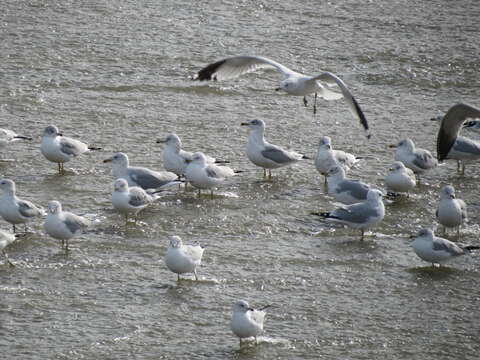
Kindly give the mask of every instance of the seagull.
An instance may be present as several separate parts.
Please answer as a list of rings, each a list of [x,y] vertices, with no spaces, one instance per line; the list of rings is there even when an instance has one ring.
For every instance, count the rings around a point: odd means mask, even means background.
[[[391,148],[396,148],[395,155],[395,160],[400,161],[408,168],[412,170],[417,173],[422,173],[435,167],[439,164],[437,161],[429,151],[424,149],[416,148],[414,143],[411,139],[407,138],[402,140],[396,145],[390,145]]]
[[[198,278],[196,268],[201,264],[204,248],[199,245],[184,245],[180,237],[178,236],[172,236],[169,243],[169,246],[165,255],[165,263],[169,270],[177,274],[177,281],[180,281],[180,274],[193,273],[198,282]]]
[[[129,187],[126,179],[120,178],[114,182],[114,190],[111,199],[114,208],[125,215],[126,224],[128,221],[128,215],[132,214],[136,217],[138,212],[146,207],[158,198],[155,194],[149,193],[140,187],[136,186]]]
[[[5,220],[13,225],[13,232],[16,233],[16,224],[25,224],[30,221],[39,216],[44,216],[44,210],[28,201],[20,199],[16,195],[16,186],[13,180],[7,179],[2,179],[0,182],[0,188],[3,192],[2,196],[0,196],[0,215]]]
[[[389,169],[389,171],[385,178],[385,183],[388,190],[399,193],[406,192],[408,196],[409,191],[413,189],[416,185],[416,178],[414,172],[410,169],[406,167],[401,161],[395,161]]]
[[[66,251],[68,251],[68,240],[82,233],[91,223],[88,219],[63,210],[60,202],[54,200],[49,202],[47,205],[48,213],[44,223],[44,228],[48,235],[49,235],[56,239],[62,240],[62,246],[65,246]]]
[[[450,260],[455,257],[471,253],[472,250],[480,249],[480,246],[460,246],[446,239],[435,236],[433,231],[425,228],[420,230],[416,237],[413,235],[414,240],[411,242],[411,246],[416,254],[423,260],[431,263],[434,267],[436,263],[440,265],[445,262]]]
[[[329,169],[326,177],[328,194],[332,195],[335,199],[335,200],[345,204],[352,204],[366,201],[368,192],[372,187],[367,184],[357,180],[351,180],[346,177],[344,169],[339,165],[335,165]]]
[[[361,229],[361,241],[363,241],[365,229],[372,227],[382,221],[385,215],[385,208],[382,199],[382,192],[377,189],[370,189],[367,195],[367,200],[363,202],[345,206],[336,209],[330,212],[320,213],[313,213],[311,214],[320,216],[330,221],[342,223],[352,228]]]
[[[32,140],[32,138],[27,136],[19,135],[13,131],[8,129],[0,128],[0,150],[1,150],[7,147],[10,143],[22,140]],[[8,160],[3,160],[6,161],[10,161]]]
[[[288,151],[276,145],[271,144],[266,141],[264,137],[265,127],[265,122],[262,120],[251,120],[253,121],[240,123],[243,126],[248,126],[250,129],[247,146],[247,157],[256,165],[263,168],[264,172],[264,177],[266,177],[266,170],[267,168],[269,173],[268,178],[271,179],[271,169],[273,169],[293,164],[302,159],[307,159],[307,157],[293,151]]]
[[[160,139],[155,142],[162,143],[166,144],[163,154],[163,162],[165,170],[175,173],[179,179],[183,177],[188,163],[192,161],[193,153],[186,151],[182,149],[182,143],[180,139],[176,134],[172,133],[172,134],[167,135],[165,139]],[[228,161],[216,160],[215,158],[205,155],[208,164],[221,163],[228,163]],[[185,183],[185,188],[186,190],[187,183]]]
[[[457,235],[459,237],[460,227],[467,219],[467,208],[466,204],[463,200],[456,198],[454,186],[448,185],[441,189],[440,194],[440,200],[436,212],[436,217],[438,222],[444,226],[444,234],[446,234],[447,228],[457,228]]]
[[[200,81],[209,80],[219,81],[238,77],[246,73],[253,72],[259,69],[266,68],[273,68],[283,74],[284,79],[276,89],[278,91],[282,90],[291,95],[302,96],[305,106],[307,105],[306,96],[313,93],[315,94],[315,100],[313,110],[316,114],[316,107],[317,95],[327,100],[336,100],[344,97],[352,113],[360,122],[367,134],[367,138],[370,138],[368,123],[363,112],[358,103],[342,80],[337,76],[330,72],[320,72],[320,74],[315,76],[309,76],[296,72],[277,62],[265,57],[255,56],[235,56],[223,59],[208,65],[191,77],[194,80]],[[337,85],[340,89],[341,93],[332,91],[327,88]]]
[[[14,265],[10,260],[6,252],[5,253],[5,248],[15,241],[17,239],[16,238],[15,234],[12,234],[2,230],[0,230],[0,249],[5,259],[5,263],[11,266],[12,267],[14,267]]]
[[[355,155],[345,152],[341,150],[333,150],[331,143],[331,138],[327,136],[323,136],[320,141],[317,153],[314,161],[317,171],[325,177],[325,183],[327,182],[327,178],[326,174],[331,167],[338,164],[343,167],[345,171],[348,171],[358,160]]]
[[[94,150],[101,150],[101,148],[90,146],[78,140],[67,137],[64,137],[57,127],[53,125],[50,125],[45,128],[40,148],[41,152],[47,160],[57,163],[58,165],[59,174],[65,174],[64,163],[86,152]]]
[[[103,161],[105,163],[112,162],[112,172],[115,179],[122,178],[126,180],[129,186],[138,186],[146,190],[151,189],[155,189],[159,190],[170,185],[178,184],[181,182],[176,181],[177,177],[174,173],[168,172],[157,172],[144,167],[130,167],[128,157],[125,153],[119,152]]]
[[[192,160],[187,167],[185,173],[186,180],[198,189],[198,194],[200,197],[201,189],[211,189],[211,196],[213,199],[213,189],[226,183],[227,179],[235,175],[235,171],[229,167],[225,166],[218,166],[214,164],[208,164],[205,155],[200,152],[195,152],[193,156]]]
[[[451,107],[443,118],[440,127],[437,137],[437,157],[440,162],[446,159],[452,159],[457,160],[457,172],[464,175],[465,167],[465,161],[468,161],[480,159],[480,142],[475,141],[459,135],[462,126],[466,119],[471,118],[476,118],[480,117],[480,109],[466,104],[460,103]]]
[[[243,300],[239,300],[234,303],[233,308],[230,326],[233,333],[239,337],[240,347],[242,344],[242,340],[246,338],[253,337],[255,338],[255,343],[257,343],[257,336],[263,332],[263,326],[266,313],[264,310],[270,306],[270,304],[259,309],[250,308],[247,302]]]

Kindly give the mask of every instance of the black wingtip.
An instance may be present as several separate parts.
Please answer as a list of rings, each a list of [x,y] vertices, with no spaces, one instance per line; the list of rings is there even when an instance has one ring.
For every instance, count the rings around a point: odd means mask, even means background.
[[[199,71],[195,75],[191,76],[192,81],[193,80],[204,81],[212,81],[210,80],[216,81],[217,79],[215,75],[215,74],[219,67],[225,63],[226,59],[224,59],[211,64],[210,64]]]
[[[326,218],[330,217],[330,213],[328,212],[311,212],[310,215],[312,215]]]
[[[89,146],[88,149],[92,151],[101,150],[103,149],[99,147]]]
[[[14,137],[14,138],[19,139],[27,140],[32,141],[33,139],[33,138],[25,136],[19,135],[15,136]]]
[[[352,100],[359,118],[360,122],[364,129],[367,133],[367,139],[369,139],[371,138],[371,134],[367,131],[369,131],[369,127],[368,122],[360,106],[357,101],[353,96],[352,99]]]

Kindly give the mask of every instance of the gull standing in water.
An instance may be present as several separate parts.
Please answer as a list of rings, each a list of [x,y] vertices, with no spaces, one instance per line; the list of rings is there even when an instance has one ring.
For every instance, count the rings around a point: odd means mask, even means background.
[[[89,226],[91,222],[85,218],[66,211],[63,212],[61,203],[57,201],[50,201],[47,206],[48,214],[44,223],[44,228],[48,235],[52,236],[54,238],[62,241],[62,246],[65,246],[66,251],[68,251],[69,242],[68,241],[75,236],[79,235]]]
[[[257,343],[257,336],[263,332],[264,319],[267,313],[263,310],[271,306],[268,305],[258,309],[251,308],[247,302],[243,300],[239,300],[234,303],[233,308],[230,326],[233,333],[239,338],[240,346],[242,345],[242,340],[251,337],[255,337],[255,343]]]
[[[370,189],[367,195],[367,200],[363,202],[345,206],[336,209],[330,212],[320,213],[313,213],[311,214],[321,216],[327,220],[344,224],[352,228],[359,229],[361,230],[361,242],[364,238],[364,233],[365,229],[372,227],[382,221],[385,215],[385,208],[382,199],[382,192],[376,189]]]
[[[10,260],[6,252],[5,253],[5,248],[15,241],[16,240],[16,236],[15,235],[2,230],[0,230],[0,249],[5,259],[6,264],[11,265],[9,266],[14,267],[14,265]]]
[[[129,186],[139,186],[145,190],[152,189],[160,189],[172,185],[181,183],[176,181],[177,177],[174,173],[168,172],[157,172],[144,167],[133,167],[129,166],[129,160],[127,155],[121,152],[118,152],[111,157],[104,160],[104,163],[112,162],[112,173],[115,179],[122,178],[126,180]]]
[[[3,192],[0,198],[0,215],[5,220],[13,225],[13,231],[15,234],[16,228],[15,224],[26,224],[27,222],[31,221],[37,217],[44,215],[44,210],[28,201],[20,199],[16,195],[16,185],[11,179],[2,179],[0,182],[0,188]],[[27,230],[26,225],[25,226],[25,231]]]
[[[86,152],[93,150],[101,150],[101,148],[90,146],[78,140],[63,136],[55,125],[50,125],[45,128],[40,148],[41,152],[47,160],[58,164],[59,174],[65,174],[64,163]]]
[[[440,265],[458,256],[469,254],[473,250],[480,249],[480,246],[460,246],[446,239],[435,236],[432,230],[428,229],[421,229],[417,235],[418,236],[413,236],[413,241],[411,242],[411,246],[416,254],[423,260],[432,263],[432,267],[436,264]]]
[[[7,147],[10,143],[22,140],[32,140],[32,138],[27,136],[19,135],[18,134],[11,130],[0,128],[0,150],[2,150]],[[0,161],[5,161],[7,162],[12,160],[1,159],[0,157]]]
[[[344,169],[339,165],[335,165],[328,170],[326,178],[327,178],[327,186],[328,194],[332,195],[339,202],[346,204],[352,204],[366,201],[368,192],[372,187],[367,184],[357,180],[351,180],[346,178]]]
[[[193,154],[192,160],[186,168],[185,173],[186,180],[198,189],[198,194],[200,197],[201,189],[210,189],[212,199],[213,197],[213,189],[226,183],[228,178],[235,175],[235,171],[227,166],[218,166],[214,164],[208,164],[206,156],[201,152],[197,152]]]
[[[406,192],[409,196],[409,191],[413,189],[416,185],[416,178],[414,172],[410,169],[406,167],[401,161],[395,161],[389,169],[389,171],[385,178],[385,184],[388,190],[390,190],[396,193],[401,193]]]
[[[125,215],[126,224],[127,223],[129,214],[133,214],[136,221],[136,217],[139,211],[140,211],[159,198],[154,194],[147,193],[145,190],[140,187],[136,186],[129,187],[127,180],[120,178],[114,182],[114,190],[111,199],[114,208]]]
[[[271,144],[266,141],[264,137],[265,128],[265,124],[263,120],[254,120],[245,123],[241,123],[242,126],[248,126],[251,130],[248,138],[247,149],[247,157],[256,165],[263,168],[264,172],[264,177],[266,177],[266,169],[268,169],[268,178],[271,179],[271,169],[273,169],[293,164],[302,159],[309,159],[305,156],[293,151],[288,151],[276,145]]]
[[[358,160],[355,155],[345,152],[341,150],[333,150],[331,143],[331,138],[327,136],[323,136],[320,141],[317,153],[314,161],[317,171],[325,177],[325,183],[327,183],[327,173],[329,169],[333,166],[338,164],[338,165],[342,166],[346,173]]]
[[[411,139],[407,138],[407,139],[402,140],[396,145],[390,145],[391,148],[396,148],[395,155],[395,160],[400,161],[408,168],[412,170],[417,173],[422,173],[436,167],[438,164],[438,162],[429,151],[421,148],[416,148],[414,143]]]
[[[465,162],[480,159],[480,142],[475,141],[459,135],[462,126],[466,119],[471,118],[476,118],[480,117],[480,109],[466,104],[460,103],[451,107],[442,119],[439,131],[437,137],[437,156],[439,161],[450,159],[457,160],[457,173],[464,174],[465,168]]]
[[[446,234],[448,228],[457,228],[457,237],[460,233],[460,227],[467,219],[467,208],[466,204],[463,200],[456,198],[455,190],[453,186],[447,185],[441,189],[440,194],[440,200],[436,212],[436,217],[439,223],[444,226],[444,234]]]
[[[265,57],[255,56],[235,56],[220,60],[214,63],[207,65],[190,78],[201,81],[208,80],[219,81],[238,77],[246,73],[253,72],[259,69],[266,68],[273,68],[283,74],[284,79],[276,89],[284,91],[288,94],[296,96],[302,96],[305,106],[307,105],[306,95],[314,94],[315,98],[313,110],[316,114],[316,107],[317,95],[327,100],[336,100],[343,97],[347,103],[352,113],[360,122],[364,129],[367,133],[367,137],[370,138],[368,123],[358,103],[342,80],[334,74],[329,72],[322,72],[315,76],[309,76],[296,72],[277,62]],[[327,87],[336,86],[340,89],[341,93],[329,90]]]
[[[164,259],[169,270],[177,274],[177,280],[180,280],[180,274],[193,273],[198,282],[198,277],[196,269],[199,265],[200,267],[204,249],[201,245],[184,245],[180,237],[178,236],[172,236]]]

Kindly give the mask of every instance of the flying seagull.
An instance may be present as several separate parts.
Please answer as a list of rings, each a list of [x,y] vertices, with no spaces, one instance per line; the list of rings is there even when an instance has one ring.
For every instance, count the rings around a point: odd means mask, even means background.
[[[326,100],[336,100],[344,97],[352,113],[360,122],[367,133],[367,138],[370,138],[368,123],[363,112],[358,103],[342,80],[333,73],[324,71],[315,76],[306,75],[296,72],[277,62],[266,57],[254,56],[235,56],[223,59],[208,65],[199,71],[191,77],[194,80],[204,81],[209,80],[218,81],[235,78],[246,73],[253,72],[259,69],[266,68],[273,68],[282,73],[284,77],[276,91],[282,90],[291,95],[298,96],[303,96],[305,107],[307,103],[306,95],[314,94],[315,98],[313,110],[316,114],[316,102],[318,95]],[[336,86],[340,87],[341,93],[330,90],[326,87]]]

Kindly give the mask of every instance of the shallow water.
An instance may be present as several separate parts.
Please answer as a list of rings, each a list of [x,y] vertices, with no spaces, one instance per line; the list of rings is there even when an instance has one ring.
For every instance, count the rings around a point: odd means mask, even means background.
[[[443,269],[432,269],[412,252],[407,238],[423,226],[435,226],[434,213],[440,187],[450,182],[469,206],[469,225],[462,230],[462,242],[478,244],[479,223],[478,165],[467,166],[467,176],[457,176],[454,163],[448,162],[425,176],[411,198],[387,206],[387,217],[361,244],[355,231],[322,223],[308,213],[333,208],[333,200],[323,194],[322,180],[310,161],[274,172],[274,182],[262,182],[261,173],[245,157],[247,131],[240,122],[260,117],[267,122],[267,139],[313,156],[320,136],[331,135],[334,146],[366,157],[359,167],[351,171],[349,176],[382,186],[384,175],[394,156],[388,145],[408,136],[419,145],[434,151],[438,124],[429,120],[460,100],[478,106],[480,5],[473,1],[387,1],[285,2],[225,1],[206,2],[104,1],[87,6],[75,1],[3,1],[0,28],[2,35],[0,109],[0,125],[34,137],[34,142],[15,144],[1,156],[17,161],[0,165],[1,175],[16,180],[19,195],[44,206],[51,199],[62,201],[66,210],[95,216],[101,222],[71,244],[72,250],[66,257],[58,242],[45,235],[40,221],[30,226],[34,232],[8,249],[16,268],[0,268],[0,346],[4,359],[154,359],[212,358],[217,359],[306,359],[329,358],[360,359],[408,358],[413,359],[478,359],[479,256],[459,258]],[[127,152],[132,164],[162,169],[161,151],[155,140],[175,130],[187,148],[229,160],[234,168],[245,170],[234,183],[212,199],[173,189],[151,208],[141,213],[139,224],[125,227],[122,216],[114,212],[109,201],[113,182],[109,166],[100,162],[116,151]],[[235,54],[260,54],[307,73],[329,70],[341,76],[359,101],[371,125],[373,137],[369,142],[343,102],[321,102],[316,118],[298,99],[274,92],[280,77],[272,71],[249,75],[236,80],[211,84],[190,82],[187,77],[211,61]],[[43,158],[39,150],[40,137],[47,124],[56,124],[65,135],[85,140],[105,149],[68,162],[68,175],[57,176],[56,166]],[[178,283],[162,262],[169,236],[175,234],[207,246],[198,283],[187,279]],[[241,348],[229,329],[231,306],[236,299],[246,299],[253,307],[271,303],[260,345]],[[2,221],[2,230],[11,226]]]

